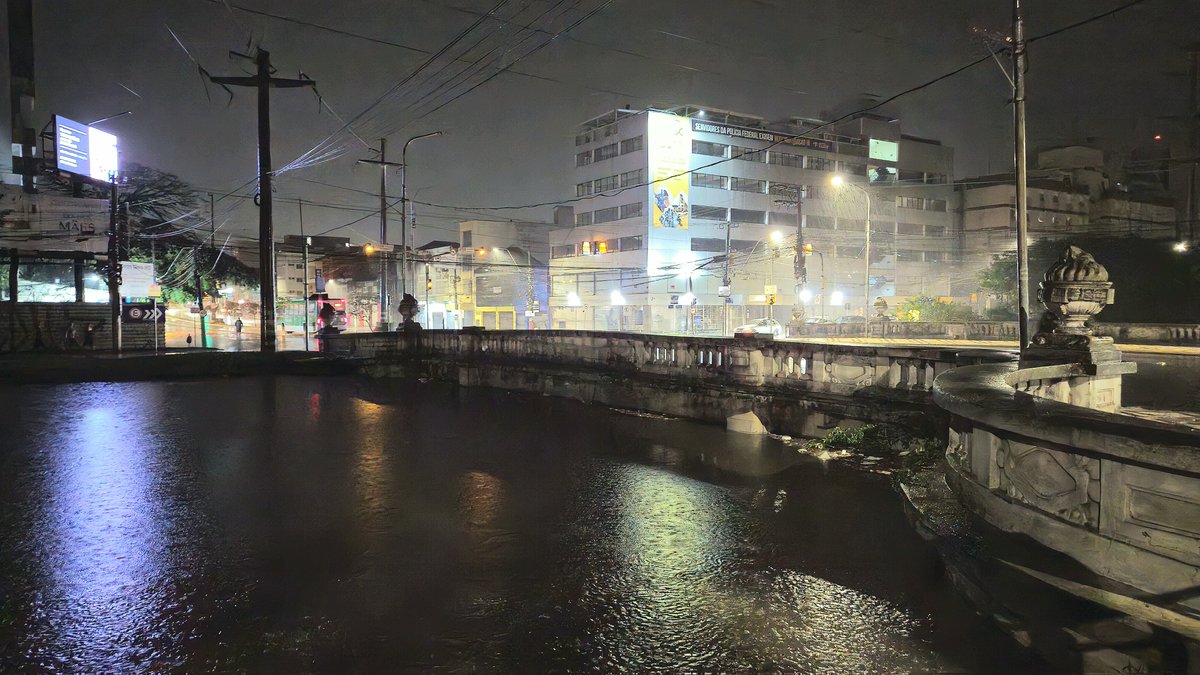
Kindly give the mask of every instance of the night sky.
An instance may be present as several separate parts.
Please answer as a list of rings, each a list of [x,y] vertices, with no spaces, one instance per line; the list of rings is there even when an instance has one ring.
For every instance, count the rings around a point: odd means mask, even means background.
[[[409,196],[438,204],[484,206],[555,201],[573,196],[573,125],[612,108],[696,104],[780,119],[795,115],[818,118],[864,99],[887,97],[987,54],[972,28],[1006,31],[1012,5],[1004,0],[935,0],[879,2],[776,0],[617,0],[514,67],[525,75],[504,73],[422,119],[412,119],[461,87],[414,110],[406,107],[431,91],[435,84],[413,81],[361,128],[370,143],[389,132],[389,160],[397,160],[405,138],[440,129],[448,134],[410,146]],[[315,79],[326,103],[346,120],[357,114],[426,59],[468,26],[498,0],[280,0],[124,0],[35,2],[38,111],[48,119],[54,112],[85,122],[131,109],[134,113],[104,124],[122,138],[124,159],[176,173],[203,191],[226,192],[248,182],[257,170],[254,90],[237,89],[232,101],[216,86],[205,87],[195,65],[168,30],[169,25],[198,62],[215,75],[242,75],[251,65],[228,55],[229,50],[247,51],[248,40],[269,50],[280,77],[295,77],[300,70]],[[1149,0],[1118,15],[1031,45],[1029,93],[1030,149],[1094,139],[1119,152],[1162,132],[1170,143],[1181,135],[1168,117],[1183,114],[1187,102],[1186,48],[1200,40],[1200,1]],[[897,101],[886,109],[901,117],[904,133],[940,139],[956,149],[958,178],[1011,169],[1009,89],[995,63],[983,63],[960,75]],[[379,204],[371,195],[317,185],[313,180],[375,193],[378,169],[353,162],[371,154],[345,133],[335,140],[346,145],[338,159],[281,175],[276,195],[368,209]],[[276,90],[273,97],[274,164],[281,167],[343,127],[309,90]],[[1027,12],[1028,35],[1035,36],[1123,4],[1127,0],[1031,0]],[[506,3],[497,14],[522,22],[561,28],[604,4],[603,0],[529,0]],[[550,208],[521,212],[455,211],[418,206],[419,240],[455,237],[457,220],[486,216],[550,218]],[[218,223],[232,216],[224,231],[249,235],[257,219],[252,206],[232,196],[218,206]],[[305,208],[306,231],[320,231],[365,215],[365,211]],[[461,44],[492,31],[480,48],[522,38],[522,31],[487,21]],[[413,48],[388,45],[238,10],[241,6]],[[346,233],[359,242],[377,235],[377,219],[368,217]],[[295,232],[294,205],[277,209],[279,230]],[[545,38],[535,34],[517,45],[525,51]],[[469,85],[495,72],[481,69]],[[446,64],[443,59],[422,72],[427,75]]]

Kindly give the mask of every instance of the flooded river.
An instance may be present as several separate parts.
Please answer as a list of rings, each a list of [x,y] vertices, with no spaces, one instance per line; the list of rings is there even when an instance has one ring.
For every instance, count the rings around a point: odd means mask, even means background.
[[[948,671],[1013,672],[1031,667],[1014,643],[976,618],[945,580],[935,552],[912,532],[888,479],[803,456],[793,447],[769,438],[757,444],[714,427],[627,413],[555,399],[429,384],[326,378],[279,377],[177,382],[0,387],[0,439],[0,671],[230,670],[421,670],[535,672],[548,670],[874,672]]]

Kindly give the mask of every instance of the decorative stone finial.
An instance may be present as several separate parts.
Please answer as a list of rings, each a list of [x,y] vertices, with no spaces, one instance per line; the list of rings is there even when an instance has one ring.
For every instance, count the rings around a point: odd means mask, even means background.
[[[878,318],[882,318],[886,317],[889,306],[887,302],[881,297],[877,297],[876,301],[872,304],[875,310]]]
[[[413,330],[421,330],[421,325],[412,320],[419,308],[419,304],[415,297],[409,293],[405,293],[398,306],[398,310],[403,320],[400,330],[410,331]]]
[[[1106,269],[1089,254],[1076,246],[1068,246],[1058,260],[1046,271],[1038,293],[1039,300],[1054,319],[1052,334],[1090,336],[1093,332],[1085,323],[1107,305],[1113,302],[1114,292]]]

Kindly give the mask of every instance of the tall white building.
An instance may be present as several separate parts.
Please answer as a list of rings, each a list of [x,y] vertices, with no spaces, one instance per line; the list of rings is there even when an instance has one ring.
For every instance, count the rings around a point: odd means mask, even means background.
[[[771,316],[786,324],[797,299],[808,317],[863,315],[865,302],[920,294],[949,295],[957,238],[947,206],[952,193],[953,150],[938,143],[901,134],[898,120],[868,115],[816,132],[817,120],[796,120],[774,125],[756,117],[690,106],[662,111],[614,110],[582,124],[577,131],[573,162],[576,177],[575,226],[551,232],[551,326],[718,334],[757,318]],[[806,258],[807,283],[801,286],[796,277],[797,225],[815,253]],[[866,271],[866,193],[871,201],[870,272]],[[834,175],[842,175],[850,185],[832,187]],[[796,210],[797,194],[804,194],[801,219]]]

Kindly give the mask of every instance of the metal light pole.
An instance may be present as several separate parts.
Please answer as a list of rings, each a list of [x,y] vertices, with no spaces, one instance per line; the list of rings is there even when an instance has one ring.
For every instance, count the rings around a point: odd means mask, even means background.
[[[865,259],[864,280],[864,333],[866,333],[866,324],[869,319],[871,307],[870,294],[870,271],[871,201],[870,192],[866,188],[845,180],[842,176],[838,175],[833,177],[831,182],[835,187],[848,186],[856,188],[862,192],[866,200],[865,235],[865,244],[864,255]]]
[[[443,131],[435,131],[409,138],[402,147],[401,171],[401,202],[402,228],[401,253],[402,259],[400,279],[401,283],[400,293],[402,297],[407,291],[407,278],[410,272],[408,250],[409,245],[408,238],[408,216],[406,192],[407,165],[406,160],[407,149],[410,144],[418,140],[442,135]]]
[[[378,319],[375,327],[375,331],[385,331],[390,328],[388,318],[390,314],[389,301],[390,297],[387,291],[388,279],[388,259],[381,247],[387,243],[387,168],[392,167],[402,167],[402,163],[387,162],[386,157],[386,139],[381,137],[380,142],[379,159],[358,160],[364,164],[374,164],[380,166],[380,237],[379,241],[381,245],[378,278]]]
[[[310,243],[310,239],[304,235],[304,228],[302,204],[302,200],[297,199],[299,215],[299,226],[303,249],[303,277],[302,288],[305,313],[304,335],[306,352],[310,350],[309,337],[310,315],[308,285],[307,281],[308,277],[308,255]]]

